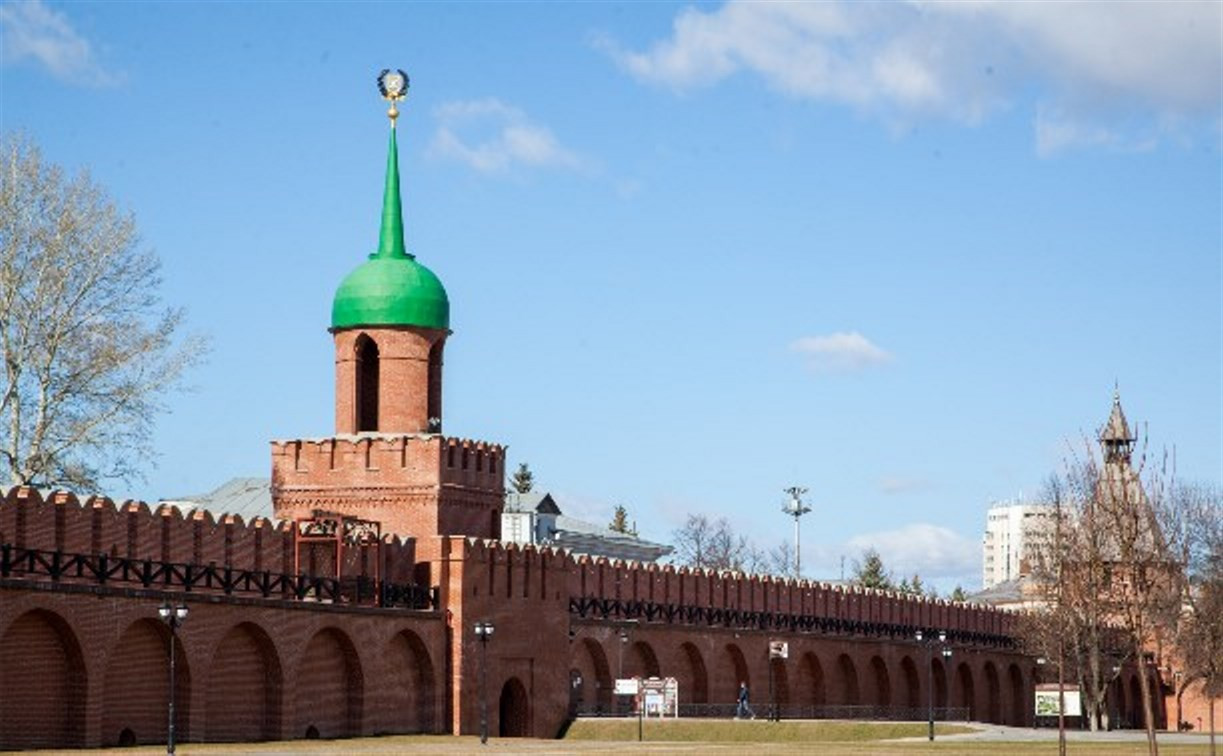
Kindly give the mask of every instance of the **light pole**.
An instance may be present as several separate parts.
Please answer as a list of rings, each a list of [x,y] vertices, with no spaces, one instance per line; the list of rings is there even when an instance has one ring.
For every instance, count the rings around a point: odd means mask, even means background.
[[[164,601],[158,610],[159,618],[168,625],[170,631],[169,660],[168,730],[167,735],[167,754],[175,754],[175,708],[176,686],[176,632],[178,627],[182,625],[188,615],[188,607],[183,604],[174,606]]]
[[[800,540],[800,530],[799,521],[802,515],[810,512],[811,508],[803,503],[800,497],[809,490],[798,486],[793,486],[783,490],[792,497],[789,502],[781,508],[784,513],[793,517],[795,525],[795,579],[801,579]]]
[[[623,679],[623,662],[624,650],[628,642],[629,638],[627,631],[623,629],[618,630],[619,646],[617,679]],[[620,707],[616,706],[616,710]]]
[[[926,649],[926,664],[928,671],[928,739],[933,742],[935,738],[934,721],[934,682],[932,660],[933,645],[940,645],[940,654],[945,663],[952,655],[952,649],[946,645],[946,631],[939,631],[935,637],[925,636],[922,630],[917,630],[915,634],[916,641],[924,645]]]
[[[1059,657],[1056,661],[1058,673],[1058,730],[1059,756],[1065,756],[1066,752],[1065,727],[1065,708],[1064,685],[1062,651],[1062,642],[1059,637]],[[1043,657],[1039,657],[1036,662],[1040,665],[1044,665],[1048,661]]]
[[[475,622],[474,631],[481,647],[480,664],[480,743],[486,746],[488,737],[487,702],[487,645],[494,632],[494,624],[490,621]]]

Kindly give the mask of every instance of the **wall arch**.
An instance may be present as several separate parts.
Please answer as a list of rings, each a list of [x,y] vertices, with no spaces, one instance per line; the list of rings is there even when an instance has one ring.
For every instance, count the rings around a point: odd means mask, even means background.
[[[1014,726],[1024,726],[1028,725],[1025,689],[1022,672],[1017,664],[1013,663],[1008,666],[1008,682],[1010,703],[1007,724]]]
[[[639,677],[643,678],[660,677],[660,666],[655,652],[650,644],[645,641],[638,640],[632,643],[628,654],[625,660],[624,677]]]
[[[517,677],[512,677],[504,683],[499,698],[499,709],[498,729],[501,737],[527,737],[530,733],[530,702],[525,687]]]
[[[901,669],[905,692],[904,699],[904,705],[911,709],[921,708],[923,704],[921,693],[921,681],[916,664],[910,656],[906,655],[902,658]]]
[[[1141,728],[1145,727],[1145,716],[1141,686],[1138,676],[1135,674],[1130,676],[1129,687],[1129,692],[1127,699],[1129,702],[1129,713],[1127,725],[1131,728]]]
[[[246,622],[233,626],[222,638],[211,656],[205,693],[205,739],[212,742],[252,741],[281,738],[283,683],[282,666],[274,643],[266,632],[255,623]]]
[[[0,691],[24,691],[20,697],[4,695],[0,704],[0,742],[5,748],[22,749],[45,747],[80,747],[85,745],[85,701],[87,686],[87,673],[79,641],[65,619],[52,611],[35,609],[18,616],[0,637]]]
[[[748,685],[749,691],[753,691],[749,668],[743,653],[737,644],[732,642],[725,645],[725,653],[724,672],[718,676],[722,681],[719,686],[718,701],[723,702],[737,702],[739,685],[742,681]]]
[[[167,709],[169,694],[169,629],[162,621],[146,618],[131,623],[122,633],[110,653],[104,679],[103,694],[107,704],[103,710],[101,741],[106,745],[164,743],[167,739]],[[190,739],[191,673],[182,642],[175,644],[175,732],[177,741],[185,742]]]
[[[428,733],[435,732],[436,678],[429,652],[422,639],[410,629],[404,629],[390,639],[385,659],[390,677],[391,692],[389,704],[394,722],[394,731],[408,733]]]
[[[833,688],[836,703],[853,706],[861,703],[857,669],[852,658],[847,654],[843,653],[838,657],[836,665],[836,679]]]
[[[295,691],[296,725],[290,735],[295,738],[303,737],[313,727],[323,739],[357,736],[361,733],[363,702],[363,681],[362,672],[355,648],[348,636],[336,627],[321,629],[310,640],[299,661]]]
[[[613,685],[609,662],[601,644],[593,638],[588,637],[581,639],[576,655],[575,666],[583,678],[578,693],[578,708],[584,711],[609,712],[612,707]]]
[[[774,700],[778,706],[786,706],[791,703],[791,698],[787,667],[784,659],[777,658],[769,660],[772,678]]]
[[[799,690],[799,701],[815,706],[824,706],[827,702],[827,695],[824,670],[817,655],[813,652],[809,652],[803,655],[799,669],[800,673]]]
[[[996,665],[991,661],[987,661],[984,665],[985,689],[985,705],[983,714],[985,721],[992,723],[1002,723],[1001,706],[1001,684]]]
[[[967,662],[961,662],[956,669],[956,684],[955,689],[957,693],[955,706],[968,708],[968,720],[973,721],[979,721],[980,714],[975,695],[975,684],[971,668]]]
[[[704,704],[709,702],[708,676],[705,663],[699,649],[692,642],[686,642],[681,645],[681,656],[686,662],[687,678],[680,681],[680,691],[686,690],[690,691],[687,697],[694,704]]]
[[[874,685],[873,695],[874,699],[873,703],[880,706],[890,706],[892,702],[891,682],[886,663],[879,655],[873,656],[870,663]]]
[[[931,663],[931,674],[934,697],[934,706],[937,708],[947,708],[950,704],[949,688],[946,667],[940,659],[936,658],[932,658]]]

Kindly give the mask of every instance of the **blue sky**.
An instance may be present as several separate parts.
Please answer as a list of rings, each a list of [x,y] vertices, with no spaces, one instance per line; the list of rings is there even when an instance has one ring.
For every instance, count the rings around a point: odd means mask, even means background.
[[[765,547],[790,536],[781,489],[804,484],[815,513],[804,520],[804,573],[826,579],[872,544],[891,568],[949,585],[980,585],[980,538],[990,501],[1027,495],[1106,419],[1116,381],[1130,420],[1146,424],[1152,448],[1175,448],[1180,477],[1219,484],[1223,451],[1220,8],[1218,3],[695,4],[533,3],[1,3],[0,127],[29,133],[52,161],[90,174],[135,215],[144,239],[164,260],[164,299],[188,308],[190,329],[209,335],[214,352],[156,428],[162,457],[146,482],[106,493],[152,499],[207,491],[233,476],[269,473],[269,439],[325,436],[333,431],[332,345],[327,331],[333,289],[377,244],[387,124],[373,81],[383,67],[407,69],[413,85],[399,125],[408,247],[446,283],[453,309],[444,388],[447,432],[509,444],[511,465],[525,460],[569,512],[602,522],[622,502],[645,535],[664,541],[691,511],[721,516]]]

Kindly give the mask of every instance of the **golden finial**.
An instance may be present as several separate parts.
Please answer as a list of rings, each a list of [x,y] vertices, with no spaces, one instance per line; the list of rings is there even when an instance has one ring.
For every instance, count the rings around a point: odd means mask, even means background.
[[[401,69],[384,69],[379,75],[377,80],[380,93],[390,104],[387,114],[391,121],[392,128],[394,128],[399,112],[395,104],[406,97],[409,86],[409,76]]]

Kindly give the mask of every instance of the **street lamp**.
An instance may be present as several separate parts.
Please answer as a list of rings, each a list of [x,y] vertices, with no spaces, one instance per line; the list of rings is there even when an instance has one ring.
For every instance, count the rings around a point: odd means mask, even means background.
[[[952,649],[945,644],[947,636],[946,631],[939,631],[935,637],[925,636],[920,628],[914,635],[917,642],[925,645],[926,651],[926,664],[929,676],[928,685],[928,739],[933,742],[935,738],[934,723],[934,684],[932,660],[932,650],[935,645],[940,645],[940,654],[945,663],[952,655]]]
[[[480,727],[481,733],[480,740],[482,745],[486,745],[488,737],[487,704],[487,645],[495,630],[493,623],[489,621],[475,622],[474,631],[481,647],[480,666]]]
[[[168,732],[167,737],[167,754],[175,754],[175,705],[176,683],[176,632],[188,616],[188,606],[181,604],[173,606],[168,602],[163,602],[158,611],[160,619],[168,625],[170,632],[169,660]]]
[[[620,629],[618,632],[619,643],[617,679],[623,679],[623,664],[624,650],[629,640],[629,636],[626,630]],[[616,705],[613,709],[618,710],[620,706]]]
[[[1066,751],[1065,728],[1065,702],[1063,668],[1063,661],[1060,656],[1062,650],[1060,637],[1059,640],[1059,658],[1055,661],[1058,672],[1058,732],[1059,756],[1065,756]],[[1049,660],[1044,657],[1040,657],[1036,660],[1038,665],[1045,665]]]

